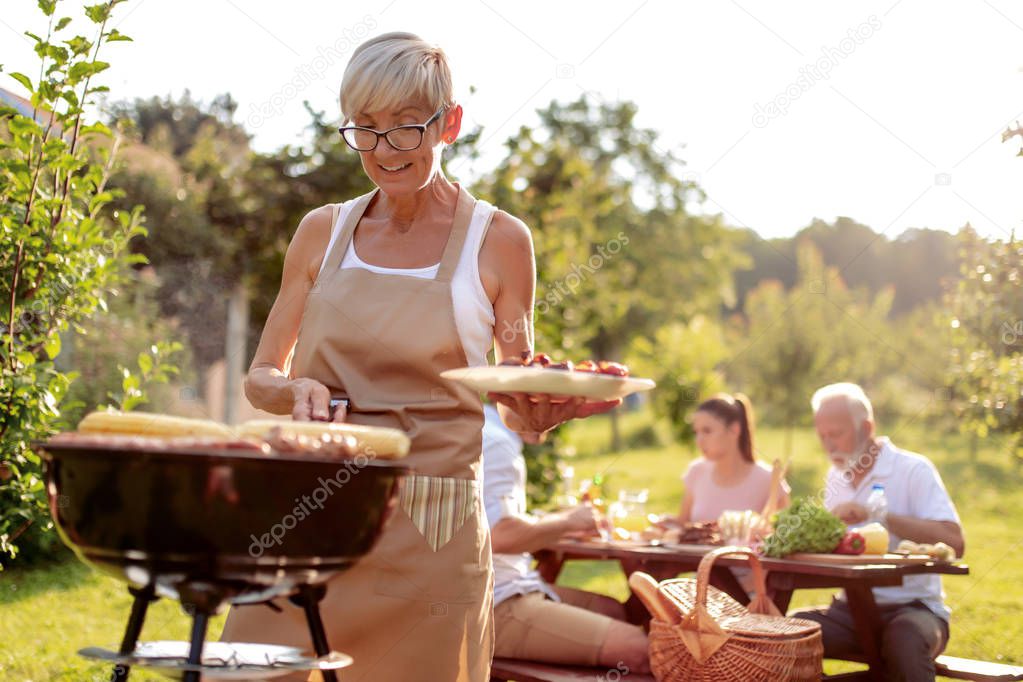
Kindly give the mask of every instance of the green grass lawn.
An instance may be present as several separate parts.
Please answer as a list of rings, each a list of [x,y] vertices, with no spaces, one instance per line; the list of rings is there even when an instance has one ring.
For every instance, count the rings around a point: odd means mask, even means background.
[[[971,461],[966,439],[911,426],[886,430],[898,445],[930,456],[939,469],[964,521],[971,576],[945,578],[948,600],[955,611],[948,654],[1023,665],[1023,494],[1020,471],[1010,463],[1008,454],[994,440],[982,443],[975,461]],[[91,665],[74,654],[80,648],[91,645],[117,646],[132,602],[124,585],[73,560],[48,567],[0,572],[0,680],[39,682],[45,680],[107,680],[108,667]],[[609,453],[609,422],[601,416],[570,426],[568,436],[577,453],[571,459],[578,481],[599,472],[606,476],[611,494],[620,488],[649,488],[651,511],[675,511],[681,494],[680,475],[694,455],[692,448],[673,444]],[[790,481],[795,495],[815,493],[821,484],[827,465],[810,428],[793,432]],[[612,564],[599,562],[569,562],[560,582],[625,598],[627,591],[624,577]],[[187,639],[189,622],[176,604],[163,599],[151,606],[142,640]],[[782,454],[785,438],[781,430],[764,429],[758,435],[757,449],[766,460]],[[629,413],[621,419],[625,439],[651,424],[646,413]],[[825,603],[830,597],[828,591],[807,591],[795,594],[794,607]],[[224,622],[221,616],[211,625],[210,638],[217,638]],[[132,680],[166,679],[134,670]],[[828,662],[827,671],[854,669],[844,664]],[[669,442],[664,424],[655,426],[664,444]]]

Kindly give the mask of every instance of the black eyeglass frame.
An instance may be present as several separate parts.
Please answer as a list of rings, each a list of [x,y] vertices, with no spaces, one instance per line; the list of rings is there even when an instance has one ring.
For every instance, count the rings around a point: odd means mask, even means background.
[[[383,131],[378,131],[374,129],[360,126],[345,126],[337,128],[342,138],[349,147],[358,152],[370,152],[375,150],[381,138],[386,139],[389,145],[397,151],[411,151],[419,148],[425,138],[426,131],[443,113],[447,107],[442,105],[424,124],[410,124],[399,126]],[[410,129],[418,130],[420,134],[419,141],[414,147],[402,147],[395,144],[388,136],[394,131]],[[373,146],[365,149],[360,149],[350,142],[345,133],[349,131],[364,131],[374,133],[376,137]]]

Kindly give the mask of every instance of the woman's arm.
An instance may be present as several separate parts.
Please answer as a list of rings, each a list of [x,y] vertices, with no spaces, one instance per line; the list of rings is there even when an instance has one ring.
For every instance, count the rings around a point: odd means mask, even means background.
[[[307,296],[315,281],[330,236],[332,208],[325,206],[308,213],[301,222],[288,248],[285,258],[281,288],[272,307],[244,383],[245,394],[254,407],[276,414],[290,414],[296,420],[326,419],[328,415],[329,390],[314,380],[304,378],[289,380],[287,372],[289,360],[297,339],[298,331]]]
[[[683,493],[678,520],[681,523],[688,523],[691,519],[693,501],[693,497],[687,488]]]
[[[535,261],[531,234],[524,222],[499,210],[494,216],[480,252],[480,270],[484,286],[492,298],[495,315],[495,356],[498,363],[507,358],[520,358],[523,352],[534,350],[533,323],[533,303],[535,296]],[[604,412],[618,405],[622,401],[587,402],[580,397],[561,402],[552,402],[546,394],[529,395],[522,393],[492,393],[489,397],[497,404],[503,420],[512,430],[535,437],[570,419]]]

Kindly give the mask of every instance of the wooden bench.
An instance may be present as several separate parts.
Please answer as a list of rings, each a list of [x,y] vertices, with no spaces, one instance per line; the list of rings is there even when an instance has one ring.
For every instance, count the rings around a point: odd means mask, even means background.
[[[987,662],[942,655],[935,660],[935,667],[937,676],[946,678],[982,682],[1004,682],[1023,681],[1023,666],[1017,666]],[[849,673],[845,675],[834,676],[835,680],[848,679],[855,679],[858,673]],[[855,657],[848,658],[855,662],[866,662]]]
[[[519,660],[495,658],[492,664],[490,682],[655,682],[652,676],[633,673],[625,674],[622,670],[559,665]],[[936,671],[938,676],[954,679],[984,682],[1006,682],[1023,681],[1023,666],[1015,666],[940,655],[936,662]],[[833,679],[853,678],[862,675],[855,673],[833,677]]]
[[[630,672],[615,668],[569,666],[511,659],[494,658],[491,669],[491,682],[656,682],[652,676]]]
[[[955,679],[983,681],[1018,681],[1023,680],[1023,667],[965,659],[943,655],[936,658],[936,669],[937,675]]]

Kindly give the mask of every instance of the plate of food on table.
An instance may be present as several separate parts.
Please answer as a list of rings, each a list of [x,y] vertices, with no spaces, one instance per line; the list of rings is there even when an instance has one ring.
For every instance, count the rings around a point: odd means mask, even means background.
[[[458,381],[480,392],[547,394],[557,396],[581,397],[599,401],[619,399],[636,392],[651,390],[657,385],[651,379],[632,377],[627,366],[617,362],[601,360],[592,360],[555,362],[545,353],[533,354],[526,350],[520,358],[506,359],[498,365],[457,368],[440,373],[442,377]]]

